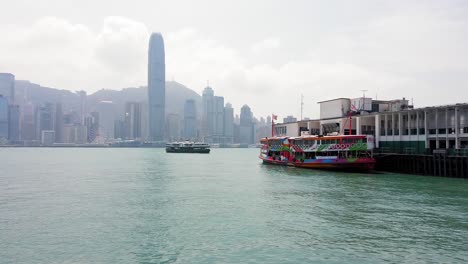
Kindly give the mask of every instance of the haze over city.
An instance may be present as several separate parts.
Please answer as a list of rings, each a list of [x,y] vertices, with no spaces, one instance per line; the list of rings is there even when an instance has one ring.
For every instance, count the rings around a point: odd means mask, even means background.
[[[305,98],[304,116],[318,117],[317,101],[339,97],[359,97],[362,89],[368,90],[368,96],[381,99],[413,98],[416,107],[452,103],[468,96],[468,52],[464,47],[468,46],[468,4],[464,1],[253,1],[166,1],[5,1],[1,0],[0,5],[9,9],[0,16],[0,72],[13,72],[18,80],[29,80],[40,85],[61,89],[84,90],[90,93],[102,89],[119,89],[146,85],[148,41],[151,31],[162,32],[165,38],[166,54],[166,81],[174,80],[183,84],[201,94],[208,80],[216,93],[225,97],[227,102],[231,102],[237,113],[243,104],[249,104],[256,116],[267,116],[274,112],[284,116],[291,114],[299,117],[301,93]]]

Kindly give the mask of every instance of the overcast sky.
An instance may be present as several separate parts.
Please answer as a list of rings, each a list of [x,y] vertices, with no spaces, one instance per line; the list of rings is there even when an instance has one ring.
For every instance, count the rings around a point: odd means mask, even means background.
[[[26,79],[44,86],[92,92],[101,89],[116,89],[146,85],[148,40],[151,32],[160,31],[165,39],[167,80],[175,80],[200,93],[209,81],[216,95],[224,96],[226,102],[231,102],[238,112],[242,104],[248,104],[256,116],[300,114],[300,93],[305,97],[304,116],[318,117],[318,101],[339,97],[360,97],[363,89],[368,90],[367,95],[378,99],[413,98],[416,107],[463,102],[468,102],[468,1],[426,0],[422,1],[374,0],[362,1],[306,0],[302,1],[244,0],[151,1],[41,0],[0,0],[0,72],[11,72],[19,79]]]

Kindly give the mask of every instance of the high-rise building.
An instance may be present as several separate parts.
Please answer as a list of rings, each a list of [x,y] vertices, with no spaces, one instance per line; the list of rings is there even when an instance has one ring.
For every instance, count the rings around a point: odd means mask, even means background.
[[[26,141],[30,141],[37,140],[36,132],[36,128],[35,107],[32,103],[28,102],[22,106],[22,110],[20,113],[22,117],[21,120],[20,130],[21,134],[21,140]]]
[[[148,69],[148,95],[149,117],[149,138],[153,141],[164,141],[165,111],[165,57],[164,42],[161,33],[152,33],[149,44]]]
[[[297,118],[293,117],[295,116],[290,115],[284,118],[283,119],[283,123],[292,123],[297,122]]]
[[[178,114],[175,114],[171,113],[167,115],[166,128],[166,134],[169,141],[176,141],[180,140],[180,118]]]
[[[86,91],[79,91],[77,92],[80,97],[80,107],[79,112],[80,110],[80,124],[84,126],[86,114],[86,107],[87,95]]]
[[[194,100],[190,99],[186,101],[184,107],[184,136],[186,139],[190,139],[192,140],[196,139],[197,135],[197,128],[196,109],[196,105]]]
[[[20,115],[19,105],[9,105],[8,118],[8,123],[9,121],[8,128],[8,138],[11,143],[18,143],[20,139],[20,129],[19,125]]]
[[[9,125],[8,116],[9,109],[8,105],[8,101],[6,97],[0,95],[0,141],[3,139],[5,142],[8,138],[8,134],[9,130],[8,125]]]
[[[223,143],[233,143],[234,133],[234,109],[233,109],[231,104],[227,103],[224,108],[224,116],[223,133],[225,138],[225,142]]]
[[[49,103],[45,103],[45,104],[37,108],[36,115],[36,134],[39,138],[36,140],[42,141],[43,134],[42,131],[50,131],[54,131],[54,120],[55,122],[54,113],[54,109],[53,104]],[[50,136],[50,133],[48,132],[47,135]],[[55,132],[54,134],[54,141],[55,139]]]
[[[64,137],[63,139],[64,133],[64,125],[62,105],[61,103],[57,103],[55,109],[55,141],[58,143],[64,143]]]
[[[119,120],[115,120],[114,123],[114,138],[119,139],[125,139],[125,121]]]
[[[215,124],[213,136],[216,137],[217,144],[222,142],[221,138],[223,137],[224,125],[224,97],[219,96],[215,96],[214,99],[214,114]]]
[[[142,103],[132,102],[127,102],[125,108],[124,123],[125,121],[125,138],[130,139],[139,139],[142,137],[141,128],[142,106]]]
[[[7,100],[9,104],[14,104],[15,102],[14,97],[15,99],[15,77],[13,74],[9,73],[0,73],[0,95],[3,95]]]
[[[214,134],[215,126],[214,103],[214,92],[212,88],[208,86],[204,90],[202,96],[202,135],[204,140],[208,142],[208,138],[212,136]]]
[[[89,143],[94,142],[94,141],[98,135],[99,131],[99,113],[97,112],[91,112],[89,116],[87,117],[86,118],[85,123],[87,130],[87,142]]]
[[[244,105],[241,109],[240,120],[240,143],[243,144],[253,144],[254,142],[254,132],[253,115],[248,105]]]
[[[111,101],[102,101],[98,103],[97,107],[97,111],[99,114],[99,133],[103,138],[108,140],[110,139],[114,139],[114,132],[115,110],[115,106],[113,102]]]

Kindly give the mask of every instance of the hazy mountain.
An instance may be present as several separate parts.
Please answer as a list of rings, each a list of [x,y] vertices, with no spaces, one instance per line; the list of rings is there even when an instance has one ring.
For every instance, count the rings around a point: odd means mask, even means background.
[[[17,80],[16,83],[16,98],[20,104],[25,101],[25,97],[35,105],[41,104],[46,102],[57,103],[62,103],[64,111],[79,110],[79,96],[75,93],[68,90],[63,90],[45,87],[26,81]],[[88,111],[93,111],[100,101],[112,101],[116,104],[117,116],[123,115],[125,103],[133,101],[138,102],[147,103],[147,87],[140,87],[138,88],[125,88],[121,90],[106,90],[104,89],[88,95],[87,102]],[[179,83],[172,81],[166,82],[166,114],[171,113],[176,113],[183,117],[183,111],[185,100],[190,99],[195,100],[199,111],[201,106],[201,96],[194,91]]]

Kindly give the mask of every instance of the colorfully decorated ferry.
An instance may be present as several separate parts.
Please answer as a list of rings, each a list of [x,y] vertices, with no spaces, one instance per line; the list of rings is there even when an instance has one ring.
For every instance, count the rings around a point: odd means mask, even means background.
[[[307,168],[322,169],[347,170],[363,170],[365,171],[372,170],[375,164],[375,160],[373,157],[374,137],[370,135],[347,135],[325,136],[312,136],[308,135],[299,137],[280,137],[264,138],[260,141],[262,145],[259,158],[266,164],[283,165]]]

